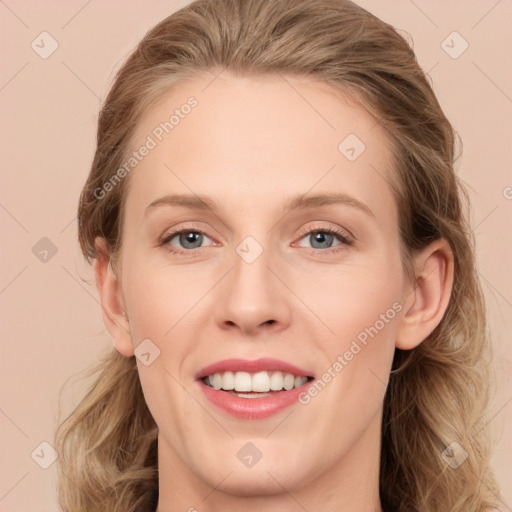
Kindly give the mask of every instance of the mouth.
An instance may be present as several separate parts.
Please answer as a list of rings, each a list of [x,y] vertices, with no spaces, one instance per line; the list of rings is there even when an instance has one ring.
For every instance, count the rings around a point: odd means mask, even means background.
[[[272,359],[261,359],[254,361],[231,359],[210,365],[202,370],[196,375],[196,379],[206,397],[213,405],[232,416],[242,419],[261,419],[271,416],[296,403],[300,394],[304,392],[314,379],[314,375],[286,362]]]
[[[201,380],[205,385],[213,389],[226,392],[238,397],[254,399],[266,397],[278,392],[291,390],[300,388],[313,379],[313,376],[300,376],[279,371],[262,371],[255,373],[251,373],[243,371],[235,372],[231,371],[215,373],[204,377]]]

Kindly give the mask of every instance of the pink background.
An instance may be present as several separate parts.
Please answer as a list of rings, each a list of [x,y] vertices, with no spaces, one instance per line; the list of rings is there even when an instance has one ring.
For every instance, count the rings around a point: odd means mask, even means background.
[[[103,324],[91,270],[84,262],[76,244],[76,204],[93,156],[98,109],[121,62],[149,28],[188,1],[120,1],[34,1],[8,0],[0,2],[1,36],[0,104],[2,111],[0,214],[2,249],[0,273],[1,343],[0,372],[3,381],[0,399],[0,512],[56,512],[56,463],[43,470],[30,456],[35,449],[45,461],[51,451],[39,443],[52,441],[58,415],[59,392],[66,379],[91,365],[112,342]],[[478,262],[488,302],[495,352],[498,391],[491,405],[491,424],[498,439],[493,464],[502,486],[504,500],[512,507],[512,393],[511,380],[512,284],[510,264],[512,260],[512,145],[511,141],[512,76],[510,63],[512,4],[509,0],[454,1],[398,0],[394,1],[358,0],[359,4],[399,29],[411,34],[420,65],[429,73],[440,102],[464,142],[464,153],[456,168],[467,185],[473,204],[472,225],[478,240]],[[59,43],[56,52],[43,60],[30,45],[45,30]],[[456,60],[448,55],[440,44],[456,30],[470,45]],[[62,394],[63,414],[69,412],[83,392],[83,384],[73,378]],[[58,251],[42,263],[31,250],[42,237],[50,239]],[[461,49],[462,40],[456,38],[453,43],[454,51]]]

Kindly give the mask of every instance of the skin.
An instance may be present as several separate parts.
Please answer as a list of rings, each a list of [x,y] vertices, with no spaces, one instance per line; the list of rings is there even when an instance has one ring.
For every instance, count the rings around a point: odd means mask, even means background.
[[[387,182],[394,179],[388,136],[369,113],[326,84],[295,77],[236,77],[225,71],[212,82],[212,76],[200,76],[177,85],[143,114],[130,149],[139,148],[156,127],[193,95],[199,104],[131,171],[124,213],[123,244],[113,269],[103,239],[97,239],[96,280],[104,311],[104,319],[119,352],[129,358],[141,341],[149,338],[160,350],[160,356],[147,366],[137,360],[141,382],[149,409],[159,427],[159,512],[195,509],[202,512],[268,511],[295,512],[310,510],[354,512],[381,511],[378,489],[382,405],[395,346],[408,351],[422,342],[441,320],[449,299],[453,276],[452,252],[442,239],[415,256],[416,281],[406,281],[400,254],[397,205]],[[269,357],[285,360],[320,378],[363,330],[374,324],[395,302],[401,309],[307,405],[298,404],[264,420],[244,420],[233,418],[206,401],[193,374],[208,364],[231,357],[250,359]],[[368,206],[372,214],[350,204],[331,204],[286,212],[285,205],[293,196],[341,192]],[[149,204],[167,194],[207,195],[218,205],[215,211],[168,205],[146,209]],[[205,233],[201,248],[193,249],[178,237],[161,246],[158,238],[181,229]],[[338,149],[338,144],[351,132],[364,142],[366,150],[352,163]],[[246,236],[252,236],[264,250],[254,262],[248,264],[235,250]],[[263,455],[255,465],[247,469],[236,454],[250,440]],[[327,237],[322,245],[315,241],[314,233],[333,227],[348,236],[350,245]],[[169,246],[182,253],[170,253]]]

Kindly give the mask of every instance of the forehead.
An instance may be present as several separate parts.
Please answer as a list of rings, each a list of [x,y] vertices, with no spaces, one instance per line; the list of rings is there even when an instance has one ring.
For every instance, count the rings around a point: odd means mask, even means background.
[[[368,111],[332,86],[309,79],[281,75],[236,77],[227,72],[217,75],[200,76],[178,83],[141,115],[129,152],[137,151],[144,146],[150,147],[131,172],[127,204],[140,211],[157,197],[167,193],[207,194],[241,211],[254,209],[298,194],[334,191],[351,194],[378,211],[384,209],[393,216],[395,206],[389,182],[393,178],[390,139],[374,117]]]

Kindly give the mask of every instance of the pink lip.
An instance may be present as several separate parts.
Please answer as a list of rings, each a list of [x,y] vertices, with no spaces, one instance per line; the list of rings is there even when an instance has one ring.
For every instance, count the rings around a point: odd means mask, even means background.
[[[241,419],[263,419],[273,415],[296,403],[300,394],[306,391],[307,389],[314,381],[312,380],[301,386],[288,391],[284,390],[271,392],[271,396],[259,398],[244,398],[233,395],[229,392],[214,389],[208,386],[199,379],[198,383],[205,395],[212,404],[231,415]]]
[[[295,376],[303,376],[305,377],[314,376],[312,372],[304,370],[286,362],[280,360],[268,358],[261,358],[256,360],[232,359],[223,360],[205,367],[196,374],[195,379],[201,379],[208,375],[212,375],[215,373],[221,373],[227,371],[243,371],[251,373],[255,373],[259,371],[280,371],[293,374]]]
[[[262,358],[254,361],[239,359],[228,359],[210,365],[197,372],[196,378],[200,387],[207,398],[212,404],[231,415],[241,419],[263,419],[273,415],[296,403],[300,394],[304,392],[313,381],[313,379],[302,386],[288,391],[284,390],[271,392],[270,396],[259,398],[245,398],[236,396],[228,392],[212,388],[206,385],[202,380],[205,376],[228,371],[245,371],[251,373],[255,373],[259,371],[279,371],[292,374],[295,376],[312,377],[313,373],[299,368],[283,361],[267,358]]]

